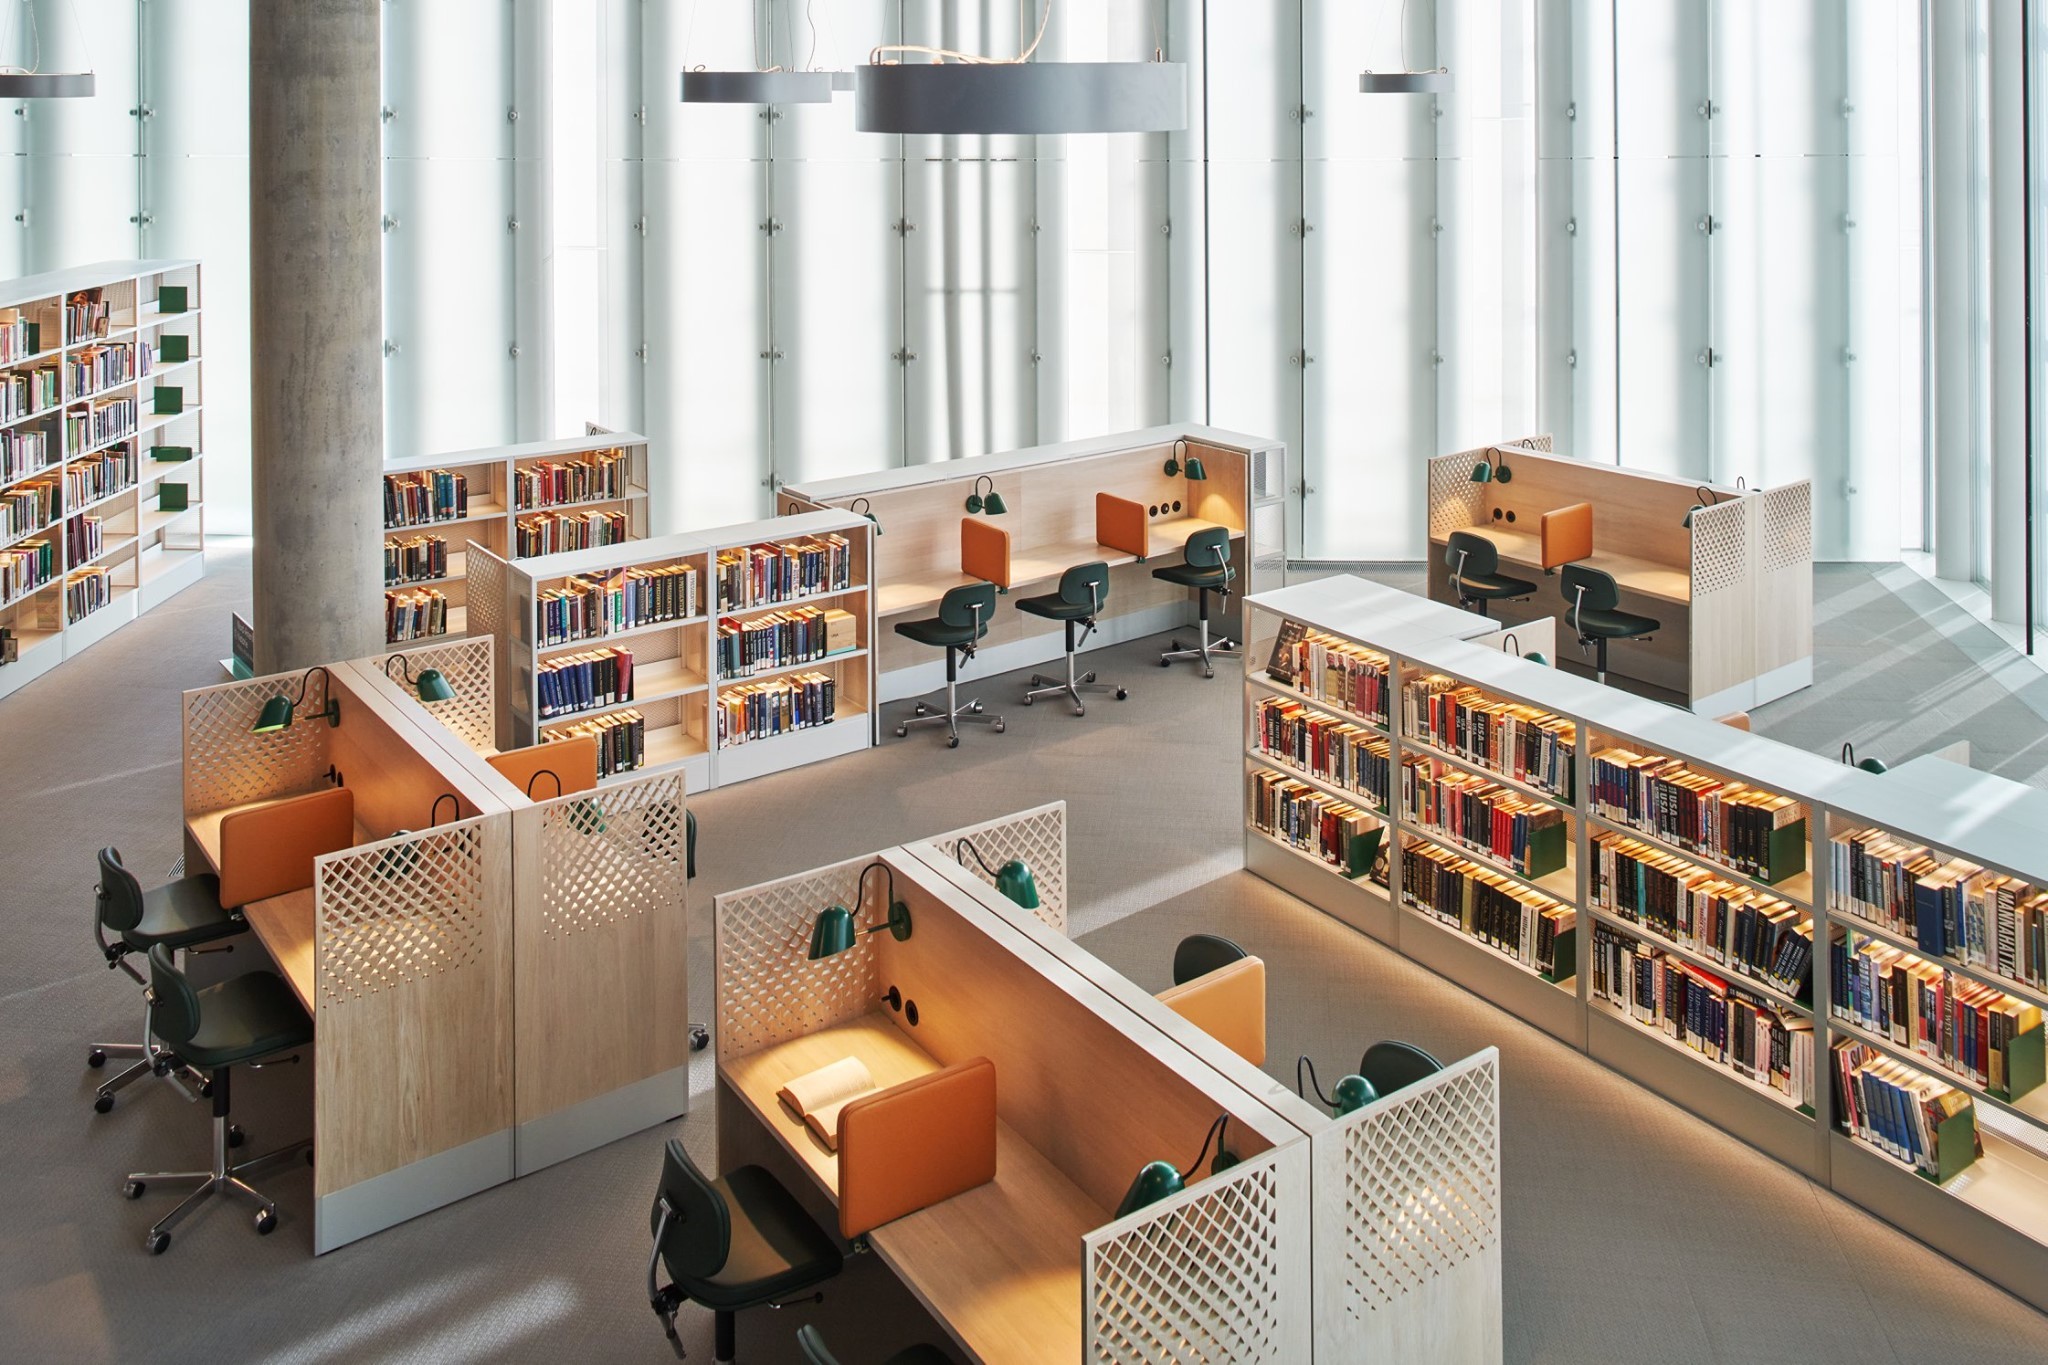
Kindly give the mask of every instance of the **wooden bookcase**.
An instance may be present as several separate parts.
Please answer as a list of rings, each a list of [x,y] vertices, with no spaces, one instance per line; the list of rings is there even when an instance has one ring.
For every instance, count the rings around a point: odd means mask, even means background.
[[[643,436],[605,432],[579,438],[484,449],[389,462],[385,465],[386,640],[394,646],[440,636],[459,637],[470,631],[466,544],[475,541],[503,559],[524,558],[522,528],[560,517],[578,518],[611,514],[624,522],[625,540],[644,540],[648,531],[648,446]],[[536,481],[545,470],[589,465],[616,457],[615,475],[588,496],[528,505]],[[441,629],[419,637],[394,633],[389,605],[392,598],[438,593],[446,607]],[[432,486],[437,476],[460,476],[467,499],[458,507],[444,498],[409,515],[394,511],[393,487]],[[413,546],[412,567],[403,562],[394,569],[388,557]],[[419,552],[432,539],[444,543],[434,562]]]
[[[470,629],[496,638],[500,744],[507,749],[559,738],[581,727],[637,712],[644,725],[641,763],[617,775],[681,765],[693,792],[869,747],[875,738],[872,522],[835,510],[638,541],[630,544],[509,561],[481,544],[469,543]],[[720,627],[810,608],[846,613],[851,646],[817,657],[760,667],[741,676],[720,676]],[[745,586],[731,599],[721,596],[720,558],[759,548],[815,545],[835,536],[844,544],[845,586],[826,585],[802,594],[774,597]],[[583,598],[599,582],[609,590],[659,579],[695,581],[694,599],[673,618],[629,623],[608,610],[582,633],[564,638],[544,629],[541,606],[568,592]],[[720,741],[721,718],[751,693],[820,678],[831,680],[832,719],[765,737]],[[632,654],[633,696],[543,715],[543,672],[587,654],[623,647]]]
[[[2047,794],[1929,756],[1877,776],[1476,644],[1489,623],[1355,579],[1329,579],[1250,597],[1244,709],[1246,867],[1876,1212],[2035,1304],[2048,1309],[2048,1086],[2041,1083],[2048,1002],[2048,899]],[[1391,848],[1463,856],[1505,886],[1554,898],[1574,919],[1570,950],[1548,974],[1415,904],[1414,859],[1395,853],[1377,873],[1360,874],[1261,826],[1259,774],[1276,773],[1315,800],[1351,802],[1378,825]],[[1967,1122],[1948,1121],[1936,1171],[1925,1173],[1848,1128],[1838,1100],[1838,1048],[1861,1046],[1888,1084],[1944,1083],[1969,1096],[1983,1155],[1972,1158]],[[1556,812],[1566,831],[1562,855],[1523,870],[1472,844],[1403,793],[1448,777],[1455,790],[1486,783],[1529,809]],[[1571,768],[1569,785],[1489,761],[1487,751],[1420,724],[1415,697],[1426,690],[1508,710],[1524,733],[1539,714],[1552,720]],[[1999,1077],[1982,1046],[1977,1062],[1927,1055],[1904,1031],[1920,1021],[1875,1015],[1893,980],[1926,985],[1920,1000],[1997,1004],[2007,1012]],[[1267,671],[1282,630],[1315,632],[1386,669],[1390,704],[1382,717],[1339,705],[1327,677],[1304,690]],[[1942,923],[1973,925],[1967,948],[1922,941],[1915,928],[1851,899],[1883,856],[1911,870],[1902,885],[1945,866],[1963,874]],[[1322,742],[1273,754],[1265,724],[1283,706]],[[1332,753],[1383,753],[1390,794],[1346,768]],[[1805,1052],[1791,1076],[1753,1068],[1744,1035],[1783,1059]],[[1638,980],[1665,989],[1669,1020],[1637,991]],[[1802,935],[1810,946],[1802,981],[1772,969],[1796,967]],[[1941,1049],[1939,1023],[1928,1026],[1926,1047]],[[1848,842],[1855,836],[1864,871],[1854,872]]]
[[[5,696],[197,580],[204,572],[204,466],[200,266],[195,260],[136,260],[104,263],[19,279],[0,286],[0,565],[0,625],[12,633],[15,662],[0,665],[0,696]]]

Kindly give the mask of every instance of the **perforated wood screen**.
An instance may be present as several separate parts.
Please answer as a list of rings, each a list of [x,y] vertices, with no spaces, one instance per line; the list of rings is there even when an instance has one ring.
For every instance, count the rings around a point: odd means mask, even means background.
[[[962,864],[971,874],[993,887],[996,879],[971,856],[958,851],[961,839],[966,838],[992,869],[998,869],[1009,859],[1021,859],[1034,875],[1041,903],[1034,912],[1039,920],[1063,935],[1067,933],[1068,913],[1066,803],[1056,802],[976,825],[954,830],[929,840],[944,856]]]
[[[1428,480],[1427,490],[1430,534],[1435,537],[1479,523],[1482,503],[1482,486],[1471,482],[1471,473],[1476,464],[1488,458],[1489,447],[1430,459],[1427,464]]]
[[[298,708],[299,722],[281,731],[261,735],[249,733],[267,700],[277,695],[297,699],[303,673],[269,675],[186,692],[183,697],[185,745],[184,796],[186,814],[196,814],[313,789],[329,765],[330,725],[312,719],[325,705],[325,674],[315,674],[308,685],[306,699]]]
[[[1760,522],[1760,566],[1765,573],[1808,564],[1812,557],[1812,495],[1810,482],[1800,482],[1766,491],[1755,496]]]
[[[386,674],[405,686],[400,679],[406,671],[416,681],[425,669],[438,669],[455,692],[454,698],[439,702],[419,702],[428,715],[439,721],[480,754],[496,751],[493,643],[487,636],[443,642],[421,643],[377,657],[375,664],[385,670],[390,659],[402,654],[405,662]]]
[[[1695,600],[1731,589],[1747,591],[1749,579],[1748,544],[1750,509],[1756,498],[1733,497],[1693,512],[1691,591]]]
[[[539,871],[542,883],[541,928],[545,939],[558,939],[651,914],[674,913],[683,901],[685,878],[684,782],[681,772],[671,771],[606,786],[600,793],[557,798],[541,804]]]
[[[809,937],[818,912],[834,904],[854,909],[860,871],[876,859],[867,856],[796,876],[715,897],[717,1055],[723,1061],[860,1016],[880,992],[876,936],[861,934],[854,948],[816,962],[808,960]],[[880,904],[882,873],[870,877],[871,901]],[[871,905],[862,920],[877,920],[876,905]]]
[[[317,862],[317,992],[322,1011],[410,983],[459,972],[485,960],[495,951],[495,940],[509,931],[509,904],[494,904],[493,884],[502,881],[509,858],[509,824],[503,816],[481,816],[328,855]]]
[[[503,633],[506,604],[506,562],[477,542],[469,541],[465,553],[467,591],[467,628],[472,636],[491,636]]]

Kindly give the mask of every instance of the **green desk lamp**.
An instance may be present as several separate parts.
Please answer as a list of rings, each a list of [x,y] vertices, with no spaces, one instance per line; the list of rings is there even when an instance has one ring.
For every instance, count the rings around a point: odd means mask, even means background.
[[[602,809],[594,799],[586,797],[567,808],[572,829],[587,836],[606,832],[607,823]],[[529,778],[525,790],[529,800],[533,799],[533,786],[543,776],[551,778],[556,782],[556,799],[564,793],[562,779],[554,770],[542,768],[535,771]]]
[[[1297,1060],[1297,1094],[1306,1097],[1303,1081],[1303,1071],[1306,1067],[1308,1086],[1313,1088],[1319,1100],[1331,1113],[1333,1117],[1342,1117],[1376,1101],[1380,1098],[1372,1084],[1361,1075],[1353,1073],[1340,1078],[1328,1096],[1322,1092],[1311,1058],[1304,1053]]]
[[[1185,437],[1176,440],[1168,459],[1164,464],[1163,471],[1169,478],[1184,475],[1189,481],[1206,481],[1206,472],[1200,458],[1187,453],[1189,444]]]
[[[1495,449],[1486,452],[1484,457],[1474,467],[1469,477],[1470,482],[1481,484],[1496,482],[1504,484],[1512,481],[1512,470],[1506,463],[1499,450]]]
[[[820,912],[813,925],[808,953],[809,960],[815,961],[830,957],[853,948],[863,933],[870,934],[886,930],[899,941],[907,940],[912,934],[911,912],[907,904],[896,897],[893,881],[893,871],[884,863],[877,861],[867,865],[860,875],[855,900],[856,911],[864,902],[866,882],[869,874],[878,869],[884,872],[887,882],[887,916],[884,922],[871,925],[858,925],[854,910],[835,904]]]
[[[1506,632],[1502,638],[1503,653],[1511,650],[1516,656],[1538,665],[1547,667],[1552,666],[1546,656],[1537,650],[1525,653],[1520,648],[1518,639],[1513,632]]]
[[[413,677],[407,655],[400,653],[388,658],[384,667],[387,677],[392,677],[391,668],[394,663],[400,665],[400,677],[393,680],[413,686],[419,699],[426,703],[441,702],[454,699],[456,693],[439,668],[422,668],[417,678]]]
[[[883,533],[878,518],[871,509],[870,499],[864,496],[855,498],[849,506],[850,511],[864,516],[874,525],[874,534],[878,537]]]
[[[1001,495],[995,490],[992,476],[982,475],[976,479],[969,497],[966,501],[966,510],[971,514],[1001,515],[1007,512],[1007,506]],[[983,482],[989,485],[985,497],[982,491]]]
[[[963,837],[957,842],[955,859],[965,866],[965,858],[960,854],[969,852],[985,874],[992,878],[998,891],[1021,907],[1030,910],[1038,909],[1041,903],[1034,876],[1027,864],[1020,859],[1013,858],[1003,863],[999,869],[991,869],[988,863],[968,839]]]
[[[1692,527],[1695,514],[1711,506],[1717,505],[1721,498],[1704,486],[1697,486],[1695,491],[1703,501],[1697,502],[1687,511],[1682,520],[1682,527],[1688,529]]]
[[[332,692],[332,678],[326,666],[314,666],[301,678],[297,698],[288,699],[280,692],[264,702],[256,722],[251,726],[251,734],[270,734],[289,728],[294,722],[298,707],[305,703],[313,674],[322,674],[325,705],[318,714],[333,726],[339,726],[339,704]]]
[[[375,871],[381,878],[392,879],[416,869],[420,856],[420,845],[416,840],[385,848],[379,856]],[[438,812],[443,801],[455,804],[457,817],[460,818],[460,800],[453,792],[445,792],[438,796],[430,810],[429,829],[438,825]],[[409,829],[394,831],[394,838],[414,833]]]
[[[1883,760],[1873,757],[1858,760],[1852,742],[1844,742],[1841,753],[1841,761],[1845,764],[1875,774],[1882,774],[1888,771],[1888,766]]]
[[[1237,1164],[1237,1158],[1222,1147],[1229,1116],[1223,1113],[1211,1124],[1195,1162],[1184,1172],[1167,1161],[1153,1160],[1142,1166],[1119,1204],[1115,1215],[1119,1220],[1142,1208],[1185,1190],[1187,1180],[1199,1171],[1213,1141],[1217,1143],[1217,1157],[1210,1171],[1217,1172]]]

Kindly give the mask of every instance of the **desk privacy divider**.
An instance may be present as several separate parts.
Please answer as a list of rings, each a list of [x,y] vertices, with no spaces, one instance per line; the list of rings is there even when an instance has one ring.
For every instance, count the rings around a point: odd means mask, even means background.
[[[965,839],[993,871],[1012,859],[1021,860],[1033,875],[1041,904],[1029,913],[1062,937],[1070,933],[1068,906],[1067,810],[1065,801],[1058,801],[937,835],[924,842],[936,849],[941,859],[952,862],[993,889],[993,872],[983,869],[972,855],[959,852],[960,841]]]

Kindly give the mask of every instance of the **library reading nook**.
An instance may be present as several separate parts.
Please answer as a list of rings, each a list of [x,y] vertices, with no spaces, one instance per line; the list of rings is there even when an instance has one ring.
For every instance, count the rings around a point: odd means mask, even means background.
[[[0,1231],[0,1332],[21,1361],[699,1361],[764,1365],[1450,1365],[2048,1360],[2048,350],[2048,6],[2029,0],[1274,0],[432,0],[13,2],[0,10],[0,406],[0,765],[22,797],[0,824],[0,1140],[17,1168]]]

